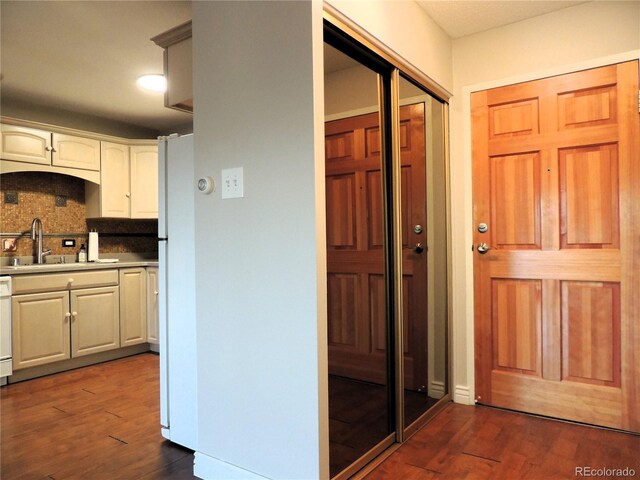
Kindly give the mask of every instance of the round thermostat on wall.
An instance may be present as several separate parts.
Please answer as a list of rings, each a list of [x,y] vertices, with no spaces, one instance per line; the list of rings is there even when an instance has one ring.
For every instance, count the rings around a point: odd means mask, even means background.
[[[200,192],[205,194],[209,194],[215,190],[215,182],[213,178],[209,176],[205,176],[199,178],[197,182],[197,187]]]

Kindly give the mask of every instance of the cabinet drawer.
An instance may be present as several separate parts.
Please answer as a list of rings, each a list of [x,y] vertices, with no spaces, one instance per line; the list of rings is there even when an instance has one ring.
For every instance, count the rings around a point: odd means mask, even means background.
[[[12,278],[13,290],[13,294],[20,294],[83,288],[106,286],[118,284],[118,269],[111,270],[101,270],[80,272],[76,271],[62,273],[26,275],[16,276]]]

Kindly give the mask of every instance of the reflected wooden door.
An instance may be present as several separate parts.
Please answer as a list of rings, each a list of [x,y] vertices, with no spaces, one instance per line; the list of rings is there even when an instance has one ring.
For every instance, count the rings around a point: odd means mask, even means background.
[[[328,288],[329,373],[380,384],[387,384],[387,316],[385,302],[383,203],[381,178],[379,116],[375,113],[327,122],[325,128]],[[401,145],[403,206],[403,260],[405,297],[404,304],[404,328],[411,330],[410,340],[405,341],[405,380],[408,388],[419,388],[427,375],[426,356],[426,253],[415,253],[413,246],[417,243],[426,244],[426,231],[417,234],[412,231],[415,224],[426,226],[425,184],[424,103],[401,107]]]
[[[476,390],[477,402],[561,418],[640,432],[640,123],[638,111],[638,62],[631,62],[479,92],[472,94],[474,241]],[[491,248],[484,255],[477,247],[484,242]],[[477,227],[487,223],[488,231],[482,234]]]

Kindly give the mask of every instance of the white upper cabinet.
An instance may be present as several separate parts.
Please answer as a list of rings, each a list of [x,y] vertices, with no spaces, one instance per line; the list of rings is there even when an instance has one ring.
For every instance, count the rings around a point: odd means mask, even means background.
[[[0,127],[1,131],[0,158],[7,160],[47,165],[51,165],[51,153],[52,149],[51,140],[51,132],[28,128],[2,124]]]
[[[152,219],[158,217],[158,150],[157,145],[147,145],[143,146],[130,146],[131,172],[130,182],[131,186],[131,218],[144,219]]]
[[[100,193],[100,212],[95,216],[117,218],[130,218],[130,167],[129,146],[110,142],[101,142],[101,178]]]
[[[100,171],[100,141],[92,139],[57,133],[52,133],[53,142],[52,161],[53,166]]]
[[[100,169],[100,142],[97,140],[70,135],[54,133],[48,131],[24,127],[2,124],[1,129],[2,134],[1,159],[28,163],[32,163],[51,166],[97,171]]]
[[[150,39],[164,50],[164,71],[168,87],[165,93],[165,106],[187,112],[193,113],[193,91],[192,30],[192,22],[188,21]]]
[[[88,218],[118,218],[155,219],[158,215],[158,162],[157,145],[136,145],[132,146],[109,142],[101,142],[101,177],[99,185],[88,183],[85,186],[87,213]]]

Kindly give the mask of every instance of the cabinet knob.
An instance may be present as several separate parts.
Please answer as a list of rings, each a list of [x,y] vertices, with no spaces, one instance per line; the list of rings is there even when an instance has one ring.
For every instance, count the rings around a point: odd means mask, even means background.
[[[130,198],[131,195],[130,192],[128,192],[124,195],[128,198]]]
[[[53,147],[49,145],[45,147],[45,149],[48,153],[49,152],[53,151]]]
[[[65,314],[65,318],[69,319],[67,318],[71,317],[71,313],[70,312],[66,312]]]
[[[76,311],[72,312],[72,316],[75,318],[77,318],[78,314],[78,312],[74,312]]]
[[[156,296],[160,293],[158,291],[154,291],[154,295],[156,295]]]
[[[73,278],[69,278],[68,283],[73,283],[74,281],[74,279]]]

